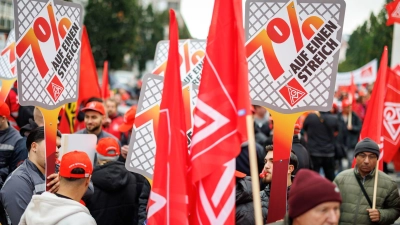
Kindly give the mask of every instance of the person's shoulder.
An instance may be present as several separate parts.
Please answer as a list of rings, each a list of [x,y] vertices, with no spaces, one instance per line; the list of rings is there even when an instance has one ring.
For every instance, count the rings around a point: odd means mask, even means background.
[[[350,169],[348,169],[341,172],[336,176],[335,181],[339,180],[344,179],[347,177],[352,176],[354,177],[354,169],[352,168]]]
[[[76,131],[75,134],[85,134],[85,130],[87,129],[83,129]]]
[[[6,180],[1,190],[2,194],[4,192],[14,191],[18,190],[22,188],[23,189],[27,188],[27,186],[31,186],[32,184],[31,180],[29,178],[29,174],[26,169],[26,165],[25,162],[19,166]]]
[[[73,214],[70,216],[65,218],[58,223],[56,224],[59,225],[67,225],[71,224],[80,225],[96,225],[96,222],[92,216],[87,212],[80,212]]]
[[[392,177],[382,171],[379,170],[378,179],[381,180],[385,181],[386,182],[392,183],[396,183]],[[397,187],[397,184],[396,185]]]

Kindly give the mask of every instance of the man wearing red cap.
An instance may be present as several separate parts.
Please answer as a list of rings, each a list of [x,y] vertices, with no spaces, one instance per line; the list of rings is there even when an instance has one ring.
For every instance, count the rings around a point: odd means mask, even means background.
[[[9,124],[8,118],[10,118],[10,111],[8,106],[5,102],[0,102],[0,188],[2,187],[5,180],[10,173],[17,168],[17,166],[27,158],[28,154],[26,149],[23,145],[22,137],[16,129]]]
[[[70,224],[79,225],[96,225],[96,223],[86,207],[79,202],[81,200],[88,188],[90,181],[93,168],[92,163],[88,156],[85,152],[78,151],[75,151],[64,154],[61,160],[60,170],[59,174],[60,178],[60,189],[54,194],[47,192],[33,197],[21,219],[19,225],[55,224],[64,225]]]
[[[273,223],[270,225],[337,225],[340,217],[340,206],[342,199],[338,188],[330,181],[322,177],[316,172],[306,169],[302,169],[297,174],[292,186],[288,202],[289,211],[284,220],[279,222]],[[361,224],[356,221],[350,224]]]
[[[356,167],[351,169],[346,170],[338,174],[334,181],[340,190],[343,198],[343,203],[341,209],[342,217],[339,219],[341,224],[376,224],[387,225],[392,224],[400,217],[400,198],[398,188],[396,182],[389,176],[383,172],[378,170],[378,175],[376,195],[376,206],[373,210],[373,196],[375,180],[376,167],[380,153],[379,146],[372,139],[366,138],[356,144],[354,152],[356,160]]]
[[[96,148],[97,154],[97,159],[99,166],[95,167],[92,178],[93,183],[95,187],[95,191],[92,197],[85,202],[87,206],[98,225],[142,224],[146,219],[147,214],[146,210],[150,191],[150,184],[144,176],[136,173],[127,171],[123,162],[118,161],[120,153],[120,148],[116,140],[109,137],[99,140]]]
[[[121,131],[121,142],[122,146],[121,151],[120,161],[125,162],[127,155],[129,146],[129,143],[135,119],[137,106],[132,106],[125,114],[123,118],[123,122],[118,129],[120,133]]]
[[[360,118],[351,110],[352,104],[347,98],[342,101],[342,112],[338,114],[339,126],[339,132],[337,138],[338,144],[342,147],[346,149],[348,161],[348,168],[350,168],[352,164],[354,157],[354,149],[358,141],[362,125]],[[349,123],[349,119],[352,121]],[[351,113],[351,119],[350,115]]]
[[[105,137],[110,137],[114,138],[118,141],[116,137],[109,133],[103,130],[102,129],[103,119],[104,121],[106,113],[105,110],[104,105],[100,102],[93,101],[93,102],[86,103],[88,104],[81,111],[85,113],[85,115],[84,120],[86,128],[76,132],[76,134],[95,134],[97,137],[97,141]]]

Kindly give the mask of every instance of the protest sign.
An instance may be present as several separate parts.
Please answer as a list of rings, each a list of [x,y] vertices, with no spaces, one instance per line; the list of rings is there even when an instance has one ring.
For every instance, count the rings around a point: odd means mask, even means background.
[[[156,149],[156,141],[158,130],[158,122],[164,78],[161,76],[150,74],[148,74],[143,76],[143,83],[138,103],[135,120],[132,132],[126,163],[126,168],[130,171],[139,173],[152,180],[154,169],[154,160]],[[188,139],[188,145],[190,146],[192,132],[193,130],[193,111],[197,97],[198,85],[183,83],[182,92],[183,92],[184,106],[186,118],[186,132]]]
[[[0,78],[1,84],[0,97],[0,101],[5,101],[10,90],[17,78],[15,72],[16,68],[15,45],[15,35],[14,30],[11,30],[5,43],[5,47],[4,49],[0,49],[1,50],[0,55]]]
[[[329,111],[333,102],[340,46],[341,42],[345,8],[344,0],[337,1],[331,0],[276,0],[269,2],[258,0],[248,0],[246,4],[245,17],[246,39],[246,50],[249,67],[249,73],[250,93],[253,104],[260,105],[268,108],[274,120],[274,150],[274,166],[273,181],[268,222],[276,221],[283,218],[286,212],[286,193],[287,181],[286,177],[291,147],[293,133],[287,130],[293,130],[297,118],[303,113],[310,110]]]
[[[93,165],[96,165],[95,159],[96,151],[97,140],[97,136],[93,134],[63,134],[61,140],[61,150],[59,153],[59,159],[61,159],[63,155],[69,152],[77,150],[86,152],[91,160]]]
[[[14,0],[15,30],[17,67],[19,102],[22,106],[31,105],[39,107],[44,117],[45,121],[46,153],[46,177],[55,172],[55,162],[56,136],[58,117],[59,112],[62,106],[67,103],[77,101],[78,91],[77,89],[79,77],[80,55],[83,14],[83,10],[82,5],[70,2],[47,0]]]
[[[186,40],[179,40],[179,52],[181,60],[180,73],[181,71],[182,82],[188,83],[192,83],[196,85],[200,85],[200,80],[203,63],[203,59],[205,55],[205,50],[206,44],[205,40],[188,39]],[[152,73],[158,75],[164,75],[168,59],[169,41],[160,41],[157,45],[154,62],[155,62],[155,68]]]

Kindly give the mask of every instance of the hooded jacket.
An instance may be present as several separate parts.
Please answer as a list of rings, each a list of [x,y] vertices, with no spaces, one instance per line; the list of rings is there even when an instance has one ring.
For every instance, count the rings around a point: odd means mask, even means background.
[[[124,225],[143,224],[143,223],[147,216],[146,209],[150,192],[150,184],[144,176],[126,170],[124,163],[116,161],[118,162],[109,162],[104,165],[95,168],[92,177],[92,181],[95,187],[94,195],[85,203],[98,225]]]
[[[31,201],[28,206],[19,223],[19,225],[68,225],[72,224],[77,225],[96,225],[96,222],[90,214],[88,209],[80,203],[70,199],[62,198],[56,196],[56,195],[46,192],[41,195],[37,195],[33,196]]]

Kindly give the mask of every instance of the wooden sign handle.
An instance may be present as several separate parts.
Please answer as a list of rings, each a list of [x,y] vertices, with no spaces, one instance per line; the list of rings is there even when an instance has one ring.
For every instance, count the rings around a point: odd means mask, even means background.
[[[46,146],[46,164],[45,173],[46,181],[46,185],[49,183],[48,176],[55,173],[55,154],[57,146],[56,143],[57,134],[58,116],[61,109],[61,107],[51,110],[46,109],[42,108],[39,107],[40,110],[44,118],[44,126]],[[46,191],[50,190],[51,187],[46,187]]]
[[[6,99],[13,85],[17,78],[16,77],[12,79],[0,79],[1,81],[0,100],[0,102],[5,102]]]
[[[272,223],[277,221],[283,219],[286,213],[287,205],[287,180],[288,168],[292,146],[294,131],[294,127],[297,120],[304,112],[302,112],[291,114],[284,114],[268,109],[268,112],[270,112],[273,118],[274,126],[274,130],[273,143],[274,149],[272,183],[271,190],[269,206],[268,213],[267,223]]]

